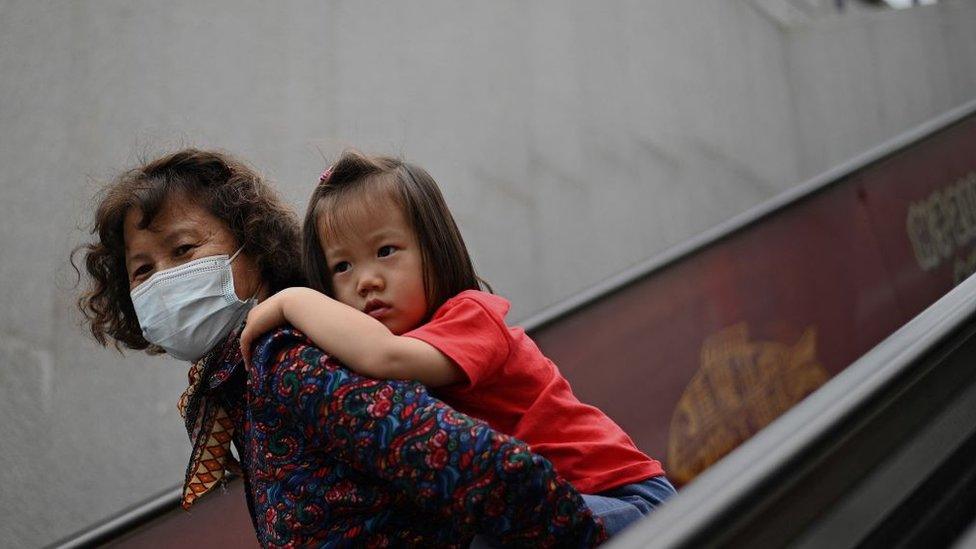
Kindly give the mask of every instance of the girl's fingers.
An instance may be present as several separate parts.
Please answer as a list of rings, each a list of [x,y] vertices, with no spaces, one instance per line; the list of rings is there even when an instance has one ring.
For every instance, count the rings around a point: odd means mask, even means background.
[[[246,326],[241,335],[240,342],[240,346],[243,358],[244,358],[245,364],[250,364],[250,336],[249,331]]]

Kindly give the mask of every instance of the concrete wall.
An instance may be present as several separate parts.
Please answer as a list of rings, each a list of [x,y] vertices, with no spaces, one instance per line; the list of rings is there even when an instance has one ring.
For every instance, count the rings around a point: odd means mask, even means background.
[[[140,157],[186,145],[223,148],[246,158],[276,182],[286,198],[300,210],[326,161],[345,146],[401,154],[427,167],[443,187],[483,275],[515,303],[511,319],[523,318],[705,229],[893,135],[976,95],[976,5],[958,1],[909,10],[825,18],[791,17],[767,2],[507,2],[473,3],[290,2],[57,2],[0,2],[0,529],[0,539],[13,546],[43,545],[180,481],[189,449],[174,404],[185,383],[185,364],[102,349],[85,336],[74,308],[74,275],[65,260],[73,246],[85,241],[91,197],[102,183]]]
[[[974,36],[974,4],[965,0],[907,10],[885,11],[848,17],[828,17],[788,30],[789,77],[797,133],[798,172],[807,176],[844,161],[853,152],[884,140],[945,110],[947,105],[958,105],[976,97],[976,40]]]

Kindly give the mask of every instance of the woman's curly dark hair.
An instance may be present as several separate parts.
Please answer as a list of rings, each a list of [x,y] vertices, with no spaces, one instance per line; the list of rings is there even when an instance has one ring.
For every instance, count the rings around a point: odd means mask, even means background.
[[[80,272],[75,262],[75,255],[82,251],[85,269],[90,277],[90,283],[77,302],[96,341],[105,347],[110,341],[121,351],[123,347],[161,354],[163,350],[144,339],[131,301],[128,275],[125,264],[123,222],[128,211],[135,207],[143,213],[140,227],[148,227],[169,196],[181,195],[192,199],[225,222],[246,253],[254,259],[271,291],[302,284],[299,225],[294,212],[283,203],[275,191],[252,168],[223,152],[185,149],[149,162],[123,173],[101,191],[91,229],[96,241],[76,247],[71,256],[71,264]]]

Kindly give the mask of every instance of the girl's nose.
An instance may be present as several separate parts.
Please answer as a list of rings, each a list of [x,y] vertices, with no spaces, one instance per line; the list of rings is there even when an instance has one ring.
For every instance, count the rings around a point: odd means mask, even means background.
[[[361,296],[365,296],[374,291],[379,291],[383,289],[383,281],[381,276],[378,273],[373,272],[364,274],[364,276],[360,278],[358,292]]]

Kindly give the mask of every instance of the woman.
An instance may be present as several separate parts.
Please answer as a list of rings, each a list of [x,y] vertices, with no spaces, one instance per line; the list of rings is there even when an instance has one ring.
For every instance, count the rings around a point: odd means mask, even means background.
[[[525,444],[501,434],[431,398],[421,384],[364,378],[349,371],[289,327],[268,334],[257,344],[251,365],[243,365],[238,346],[239,328],[251,306],[281,288],[300,283],[298,222],[270,188],[251,169],[225,154],[189,149],[169,155],[123,174],[104,191],[94,218],[95,241],[82,248],[91,285],[78,302],[97,342],[190,360],[190,385],[179,402],[193,447],[184,487],[184,508],[219,484],[227,470],[243,473],[248,506],[259,540],[264,546],[354,544],[466,545],[477,532],[504,544],[547,545],[593,545],[604,539],[604,532],[573,488],[555,474],[549,461],[531,453]],[[231,440],[239,452],[239,465],[228,451]]]

